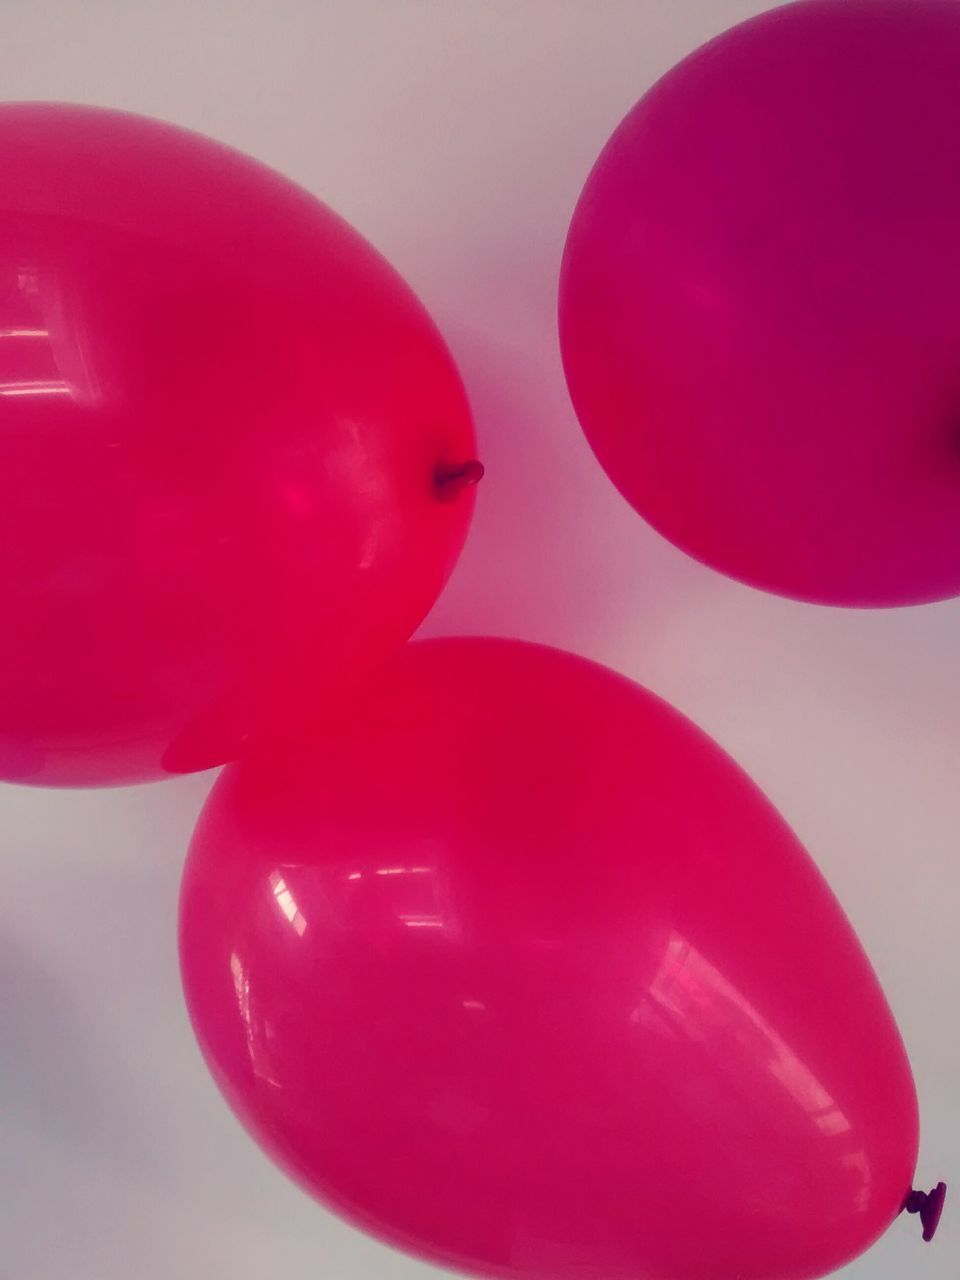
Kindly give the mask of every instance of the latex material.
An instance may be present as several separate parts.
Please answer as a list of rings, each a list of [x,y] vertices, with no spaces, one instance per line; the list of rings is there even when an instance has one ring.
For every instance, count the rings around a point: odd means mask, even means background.
[[[363,1228],[444,1265],[517,1280],[783,1278],[826,1274],[866,1248],[902,1208],[917,1154],[917,1106],[906,1054],[876,979],[835,899],[793,834],[744,774],[690,722],[639,686],[567,654],[512,642],[454,640],[412,645],[350,722],[297,758],[228,768],[205,808],[186,864],[181,903],[181,965],[192,1021],[210,1068],[237,1115],[290,1175]]]
[[[607,473],[636,509],[680,548],[745,582],[802,599],[855,606],[901,605],[953,596],[960,591],[960,204],[956,136],[960,107],[960,5],[949,0],[819,0],[778,9],[725,33],[675,68],[634,107],[605,146],[577,205],[565,250],[560,291],[560,338],[569,387],[585,432]]]
[[[473,499],[456,476],[476,448],[462,385],[441,339],[413,293],[377,253],[329,209],[282,177],[225,147],[171,126],[117,112],[37,104],[0,106],[0,732],[0,779],[71,784],[131,781],[214,765],[236,755],[250,732],[279,733],[378,663],[412,633],[441,588],[465,536]]]

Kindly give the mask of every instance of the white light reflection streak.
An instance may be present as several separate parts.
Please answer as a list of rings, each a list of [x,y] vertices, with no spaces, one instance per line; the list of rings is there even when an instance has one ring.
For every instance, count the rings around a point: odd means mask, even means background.
[[[307,921],[300,911],[293,896],[279,872],[272,872],[270,878],[270,884],[278,906],[284,916],[292,925],[299,936],[303,936],[307,927]]]
[[[238,954],[233,952],[230,959],[230,967],[240,1015],[245,1024],[249,1024],[249,983],[246,977],[242,961]]]
[[[257,1068],[256,1038],[251,1013],[250,984],[242,960],[236,952],[231,952],[230,965],[240,1018],[243,1025],[249,1058],[255,1073],[259,1075]]]
[[[828,1135],[838,1135],[850,1130],[850,1123],[821,1083],[784,1040],[740,992],[684,938],[675,934],[669,938],[662,961],[649,987],[650,998],[692,1039],[703,1040],[720,1028],[734,1030],[752,1028],[770,1052],[766,1067],[770,1074],[809,1115],[820,1131]]]
[[[281,1087],[278,1081],[271,1076],[269,1069],[269,1057],[266,1045],[258,1044],[257,1031],[252,1014],[249,976],[240,957],[236,952],[231,952],[230,968],[237,1000],[239,1014],[243,1025],[249,1058],[255,1075],[276,1088]]]
[[[72,395],[71,389],[65,384],[61,382],[24,382],[0,384],[0,396],[10,397],[19,396],[64,395]]]

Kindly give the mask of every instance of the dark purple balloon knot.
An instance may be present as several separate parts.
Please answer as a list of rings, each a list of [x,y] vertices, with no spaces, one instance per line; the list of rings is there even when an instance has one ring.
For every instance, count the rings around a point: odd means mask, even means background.
[[[477,460],[472,459],[458,464],[442,464],[437,467],[434,479],[438,497],[445,501],[450,501],[457,497],[465,488],[475,486],[484,476],[484,465]]]
[[[919,1214],[923,1232],[923,1241],[930,1242],[934,1238],[943,1210],[946,1192],[946,1184],[941,1180],[930,1193],[912,1189],[904,1200],[903,1209],[910,1214]]]

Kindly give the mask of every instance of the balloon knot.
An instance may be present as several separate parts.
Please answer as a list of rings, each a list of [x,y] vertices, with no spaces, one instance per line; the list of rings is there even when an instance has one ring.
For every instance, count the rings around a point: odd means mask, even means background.
[[[479,461],[472,459],[458,464],[442,464],[437,467],[434,478],[437,495],[442,501],[453,501],[465,488],[474,486],[482,479],[485,469]]]
[[[902,1207],[908,1214],[919,1214],[923,1230],[922,1239],[927,1242],[932,1241],[936,1232],[944,1206],[947,1185],[941,1181],[931,1192],[911,1190],[906,1197]]]

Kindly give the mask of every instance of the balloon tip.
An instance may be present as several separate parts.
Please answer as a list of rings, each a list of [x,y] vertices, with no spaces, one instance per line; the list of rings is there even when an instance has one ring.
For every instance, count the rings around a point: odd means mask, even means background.
[[[452,501],[466,488],[475,486],[484,477],[485,467],[477,460],[472,459],[458,464],[443,464],[437,467],[434,479],[437,496],[444,501]]]
[[[946,1196],[946,1184],[941,1180],[931,1192],[912,1190],[906,1197],[903,1207],[909,1214],[919,1214],[923,1230],[922,1237],[925,1242],[932,1241],[940,1221]]]

